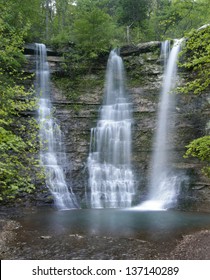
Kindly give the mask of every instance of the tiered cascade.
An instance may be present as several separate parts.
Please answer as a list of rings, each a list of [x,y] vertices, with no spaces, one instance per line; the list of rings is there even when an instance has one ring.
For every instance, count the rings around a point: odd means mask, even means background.
[[[116,51],[111,51],[108,61],[107,67],[105,91],[104,103],[101,109],[100,115],[100,119],[97,123],[96,127],[91,129],[91,138],[90,151],[88,159],[89,179],[89,186],[91,190],[91,206],[94,208],[107,208],[130,207],[135,192],[134,189],[134,176],[131,167],[131,127],[132,121],[131,110],[131,106],[126,95],[124,83],[125,78],[124,73],[123,61]]]
[[[37,94],[39,98],[39,107],[38,112],[40,129],[39,134],[41,146],[40,153],[41,164],[44,166],[46,177],[46,182],[47,186],[52,194],[55,202],[56,207],[61,210],[77,208],[78,206],[75,196],[70,186],[67,185],[65,177],[65,169],[67,166],[66,155],[64,149],[63,151],[62,134],[59,126],[56,122],[52,115],[52,106],[50,98],[50,75],[49,66],[47,61],[47,57],[46,46],[43,44],[36,44],[36,88]]]

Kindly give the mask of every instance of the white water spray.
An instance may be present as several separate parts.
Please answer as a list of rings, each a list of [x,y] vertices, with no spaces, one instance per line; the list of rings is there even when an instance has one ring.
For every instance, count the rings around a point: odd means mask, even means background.
[[[121,57],[114,51],[112,51],[109,57],[107,66],[105,95],[104,104],[101,109],[101,115],[96,127],[91,130],[91,136],[90,151],[88,159],[89,179],[89,186],[91,190],[91,206],[94,208],[107,208],[130,207],[134,193],[134,177],[131,168],[131,125],[132,121],[131,116],[131,106],[126,96],[124,85],[124,69]]]
[[[162,46],[162,53],[163,57],[167,59],[167,63],[165,59],[164,60],[165,70],[164,75],[163,88],[161,94],[160,106],[159,111],[158,118],[158,122],[154,146],[154,150],[152,158],[152,162],[151,167],[152,171],[150,176],[149,185],[149,191],[148,200],[136,207],[140,210],[164,210],[175,205],[177,197],[178,196],[181,182],[181,178],[178,177],[173,171],[171,166],[170,153],[170,149],[172,148],[169,144],[168,136],[173,133],[172,129],[169,122],[169,117],[171,109],[173,109],[175,105],[174,94],[172,92],[176,85],[177,77],[177,67],[178,53],[179,53],[182,40],[175,40],[172,48],[168,56],[168,44],[166,41]]]
[[[49,66],[47,61],[47,57],[46,48],[44,44],[36,44],[36,90],[39,97],[39,110],[38,108],[40,130],[39,133],[40,138],[41,148],[40,154],[41,162],[44,167],[46,175],[46,182],[47,186],[52,194],[53,195],[56,207],[61,210],[76,208],[78,207],[76,199],[70,187],[66,184],[64,169],[66,165],[67,167],[66,155],[62,148],[63,144],[62,143],[61,131],[58,125],[55,121],[52,115],[52,105],[50,100],[49,71]]]

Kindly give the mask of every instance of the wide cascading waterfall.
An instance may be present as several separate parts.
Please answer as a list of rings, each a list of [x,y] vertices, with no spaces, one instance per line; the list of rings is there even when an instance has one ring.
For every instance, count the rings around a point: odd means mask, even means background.
[[[168,55],[168,46],[169,42],[167,41],[162,44],[162,54],[164,58],[164,64],[165,68],[163,86],[161,94],[159,111],[158,116],[157,129],[154,144],[154,149],[152,158],[150,179],[149,180],[149,191],[148,200],[141,204],[138,208],[144,210],[163,210],[173,206],[176,202],[179,191],[181,180],[173,171],[171,165],[171,158],[170,151],[172,147],[169,140],[169,135],[173,135],[174,132],[171,126],[169,116],[175,105],[175,97],[172,91],[173,91],[176,85],[177,77],[177,67],[178,53],[179,53],[182,40],[175,40],[172,49]]]
[[[105,91],[104,104],[101,109],[100,115],[100,119],[97,123],[96,127],[91,129],[91,136],[90,151],[88,159],[89,179],[89,186],[91,190],[91,206],[94,208],[107,208],[130,207],[134,193],[134,176],[131,167],[131,125],[132,121],[131,116],[131,103],[129,103],[126,94],[124,84],[124,69],[122,59],[114,49],[110,54],[108,61],[107,67]]]
[[[61,131],[58,125],[52,115],[52,105],[50,99],[50,86],[49,84],[50,80],[49,64],[48,66],[47,57],[46,46],[43,44],[36,44],[36,88],[37,94],[39,98],[39,107],[38,111],[40,128],[39,133],[41,147],[40,150],[40,155],[41,163],[44,167],[46,175],[46,182],[47,186],[52,194],[55,202],[56,207],[61,210],[77,208],[78,206],[75,196],[73,193],[71,188],[66,184],[64,169],[66,165],[67,167],[66,155],[63,149],[62,137]]]

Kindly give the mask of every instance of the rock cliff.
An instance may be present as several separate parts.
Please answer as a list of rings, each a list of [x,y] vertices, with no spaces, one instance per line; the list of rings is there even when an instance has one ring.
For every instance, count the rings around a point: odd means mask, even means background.
[[[99,111],[103,96],[103,91],[105,76],[106,63],[102,63],[97,69],[93,69],[82,74],[77,82],[76,94],[64,86],[60,86],[58,74],[61,68],[62,58],[54,55],[47,56],[51,66],[52,77],[51,92],[53,105],[55,108],[55,116],[59,122],[64,135],[66,150],[70,166],[69,170],[66,175],[69,180],[71,180],[73,189],[80,201],[82,207],[88,207],[87,198],[89,194],[88,185],[88,180],[87,159],[89,151],[90,137],[90,129],[95,126],[99,115]],[[140,202],[144,197],[147,192],[147,180],[150,169],[150,163],[152,151],[152,143],[157,124],[157,113],[160,93],[162,85],[163,71],[162,61],[160,59],[160,42],[152,42],[133,46],[129,46],[121,48],[121,55],[124,61],[127,78],[127,88],[133,107],[133,124],[132,128],[133,144],[133,152],[132,163],[135,175],[136,187],[136,203]],[[169,152],[172,155],[174,167],[183,179],[182,190],[180,194],[178,207],[180,208],[204,211],[210,211],[210,182],[201,173],[201,163],[194,159],[184,159],[185,146],[192,140],[205,134],[208,124],[210,114],[209,107],[209,98],[208,91],[199,97],[177,94],[176,99],[176,106],[171,112],[169,117],[171,123],[175,128],[176,133],[173,135],[169,135],[169,139],[173,144],[173,149]],[[27,54],[29,61],[27,71],[30,72],[34,62],[32,54]],[[180,73],[180,82],[184,82],[185,73]],[[65,78],[62,83],[68,80]]]

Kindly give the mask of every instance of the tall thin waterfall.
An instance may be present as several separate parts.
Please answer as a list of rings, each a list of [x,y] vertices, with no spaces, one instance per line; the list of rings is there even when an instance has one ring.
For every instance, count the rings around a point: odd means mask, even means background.
[[[74,208],[78,207],[76,199],[70,187],[66,184],[64,169],[66,165],[67,167],[66,155],[62,148],[63,144],[62,143],[61,131],[58,125],[52,115],[52,105],[50,99],[50,90],[49,81],[50,77],[49,70],[49,66],[47,60],[47,55],[46,48],[44,44],[36,44],[36,90],[39,97],[39,107],[38,111],[39,119],[40,130],[39,132],[41,148],[40,151],[40,156],[41,162],[44,167],[46,175],[46,183],[48,187],[54,198],[55,204],[57,208],[61,210]]]
[[[139,206],[136,206],[141,209],[154,210],[161,210],[166,209],[172,206],[176,203],[176,199],[179,191],[181,180],[173,171],[171,166],[170,153],[171,146],[168,137],[173,134],[172,128],[169,121],[169,114],[173,109],[175,105],[174,95],[172,92],[176,85],[177,75],[177,67],[178,53],[179,53],[182,40],[175,40],[172,48],[168,56],[168,42],[164,42],[162,45],[162,54],[164,58],[164,62],[165,66],[163,86],[161,94],[160,102],[160,106],[158,116],[157,129],[154,144],[154,150],[152,158],[151,169],[152,169],[151,174],[149,181],[149,193],[148,200]]]
[[[167,66],[167,63],[170,52],[170,41],[168,40],[165,41],[164,40],[161,44],[161,55],[160,55],[162,62],[163,60],[164,66],[164,72]]]
[[[100,119],[97,123],[96,127],[91,129],[90,153],[88,158],[89,180],[89,186],[91,190],[91,206],[94,208],[107,208],[130,207],[134,193],[134,176],[131,167],[131,106],[126,95],[124,84],[124,69],[122,59],[114,49],[110,54],[108,61],[107,67],[105,91],[104,102],[100,112]]]

